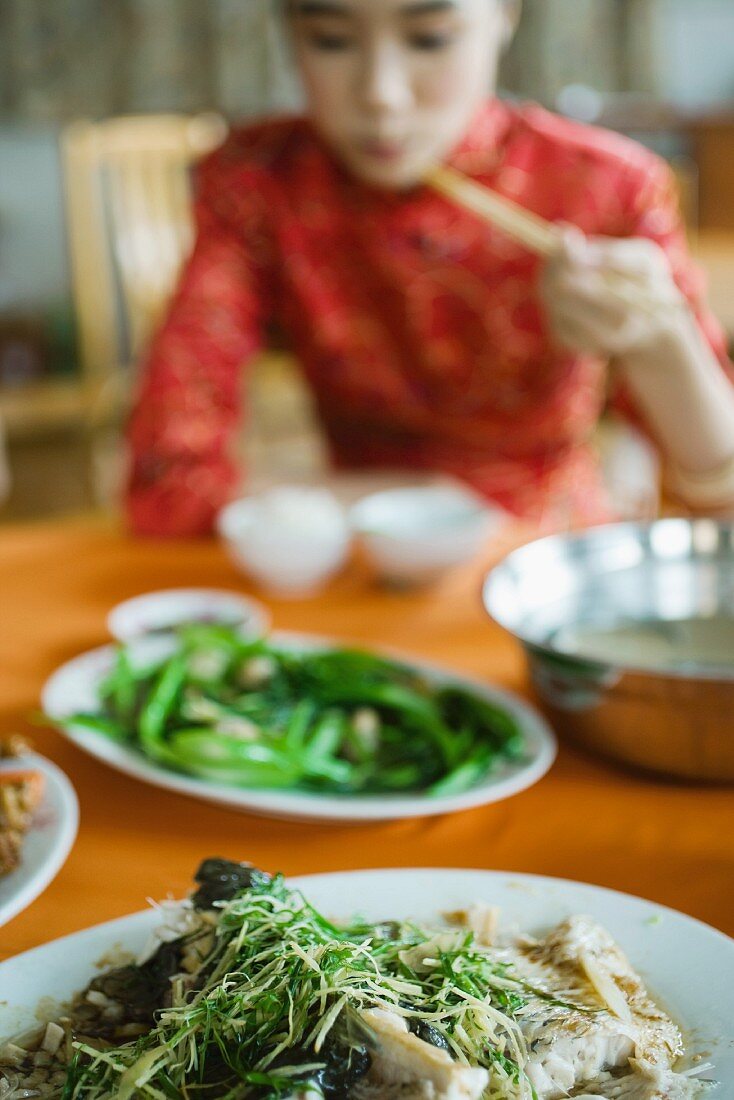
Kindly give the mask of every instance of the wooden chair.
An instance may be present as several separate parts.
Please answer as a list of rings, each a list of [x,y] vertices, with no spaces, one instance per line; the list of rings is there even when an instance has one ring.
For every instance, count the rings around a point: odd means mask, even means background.
[[[122,458],[118,425],[132,389],[132,368],[166,308],[181,266],[193,243],[190,177],[191,163],[223,141],[227,127],[219,115],[194,116],[127,116],[97,123],[75,122],[64,132],[62,144],[69,243],[82,366],[92,447],[93,481],[97,500],[104,504],[116,498]],[[249,388],[253,427],[239,448],[251,474],[260,467],[290,470],[287,455],[298,470],[322,467],[324,462],[309,401],[291,356],[272,350],[261,356]]]
[[[87,381],[100,383],[118,374],[120,363],[135,360],[166,306],[193,240],[190,170],[195,161],[223,141],[227,125],[219,115],[208,114],[195,116],[162,115],[124,116],[100,122],[79,121],[70,125],[61,136],[69,249],[79,338],[82,372]]]
[[[126,409],[132,387],[132,367],[164,311],[193,242],[191,199],[191,168],[195,161],[221,143],[227,131],[226,122],[217,114],[186,116],[168,114],[122,116],[98,122],[75,121],[62,132],[61,147],[68,244],[78,336],[80,375],[77,387],[83,423],[89,436],[93,496],[103,500],[109,496],[108,456],[119,444],[110,434]]]

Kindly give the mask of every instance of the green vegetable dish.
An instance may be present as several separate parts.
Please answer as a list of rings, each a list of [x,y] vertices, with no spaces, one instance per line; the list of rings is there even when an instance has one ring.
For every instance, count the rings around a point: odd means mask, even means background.
[[[538,940],[500,927],[497,913],[487,902],[472,902],[429,927],[389,917],[377,923],[328,918],[282,879],[244,864],[209,858],[198,868],[196,892],[187,901],[162,904],[161,923],[142,958],[97,975],[47,1027],[0,1045],[0,1097],[72,1100],[502,1100],[690,1100],[701,1095],[707,1085],[674,1069],[684,1045],[678,1028],[655,1004],[608,932],[585,917],[570,917]]]
[[[504,708],[459,685],[434,683],[409,666],[368,653],[343,649],[289,651],[264,640],[247,640],[229,627],[196,624],[181,628],[174,650],[155,661],[142,663],[131,647],[120,647],[113,669],[99,688],[99,708],[92,713],[78,713],[62,719],[61,726],[91,729],[134,748],[159,765],[206,780],[253,789],[279,789],[354,795],[425,793],[432,796],[460,794],[503,765],[523,759],[525,742],[517,719]]]

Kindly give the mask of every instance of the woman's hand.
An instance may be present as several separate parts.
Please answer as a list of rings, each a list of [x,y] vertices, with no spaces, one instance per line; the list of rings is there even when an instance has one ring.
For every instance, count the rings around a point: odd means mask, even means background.
[[[547,261],[541,280],[541,293],[556,340],[568,349],[605,358],[619,358],[653,349],[677,327],[676,314],[685,314],[687,310],[672,276],[668,259],[662,249],[653,242],[643,238],[620,239],[599,237],[587,238],[575,227],[564,229],[559,251]]]
[[[675,284],[667,257],[657,245],[646,239],[587,238],[572,226],[564,231],[558,252],[548,260],[542,276],[541,288],[552,329],[559,343],[574,351],[612,360],[668,459],[673,492],[694,509],[734,511],[734,387],[702,334],[693,311]]]
[[[703,336],[691,308],[675,284],[666,255],[657,245],[646,239],[585,238],[576,228],[565,229],[559,250],[547,263],[542,278],[542,292],[556,339],[571,350],[614,360],[620,375],[657,438],[669,463],[669,480],[675,495],[696,509],[734,509],[734,388]]]

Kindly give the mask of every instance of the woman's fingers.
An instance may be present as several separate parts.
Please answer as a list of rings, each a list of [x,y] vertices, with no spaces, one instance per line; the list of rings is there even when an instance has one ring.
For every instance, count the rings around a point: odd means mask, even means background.
[[[632,308],[608,293],[600,294],[585,287],[575,288],[566,287],[546,300],[547,313],[555,338],[567,347],[588,353],[604,356],[618,356],[630,348],[640,345],[657,329],[655,320],[646,312]]]
[[[576,227],[565,227],[562,231],[557,252],[547,261],[542,274],[540,288],[550,323],[557,340],[566,346],[603,356],[618,356],[649,343],[658,337],[666,323],[666,303],[680,299],[665,253],[653,242],[643,239],[586,238]],[[651,308],[651,303],[658,303],[658,308]]]
[[[634,347],[640,347],[645,343],[648,324],[646,320],[631,318],[617,326],[601,325],[583,314],[568,313],[555,315],[551,320],[551,329],[557,343],[570,350],[603,358],[614,358],[622,356]]]
[[[613,238],[596,238],[602,265],[608,269],[638,280],[661,280],[672,281],[672,277],[669,259],[661,247],[651,240],[644,238],[617,239]]]
[[[587,355],[599,355],[598,339],[596,333],[589,332],[588,327],[575,319],[568,317],[554,318],[551,325],[554,341],[563,349]]]

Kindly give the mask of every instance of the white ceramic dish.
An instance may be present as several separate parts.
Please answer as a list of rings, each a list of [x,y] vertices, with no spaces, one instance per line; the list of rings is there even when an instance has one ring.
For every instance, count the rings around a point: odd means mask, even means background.
[[[45,778],[45,790],[43,798],[30,829],[24,839],[20,865],[17,869],[0,878],[0,925],[7,923],[41,894],[62,867],[73,845],[78,828],[79,810],[75,791],[65,774],[52,762],[37,754],[30,754],[0,762],[0,771],[35,770],[42,772]]]
[[[166,631],[184,622],[210,622],[236,626],[242,633],[259,637],[267,633],[270,625],[270,613],[263,604],[235,592],[205,588],[176,588],[145,593],[116,605],[108,615],[107,624],[111,635],[123,643],[150,633]]]
[[[224,541],[234,562],[249,575],[265,590],[277,596],[288,598],[308,597],[318,591],[345,563],[352,540],[346,513],[334,495],[324,488],[301,486],[278,486],[259,495],[232,502],[219,513],[216,523],[218,532]]]
[[[433,582],[449,570],[474,558],[503,520],[499,510],[490,508],[474,494],[461,486],[430,485],[386,490],[368,495],[354,505],[350,512],[350,521],[378,575],[386,582],[397,585],[418,585]]]
[[[698,1058],[715,1065],[708,1074],[720,1083],[713,1095],[724,1100],[734,1094],[734,941],[690,917],[637,898],[590,885],[530,875],[471,870],[402,869],[331,873],[292,880],[317,907],[334,916],[363,915],[366,919],[414,918],[427,921],[439,919],[439,914],[481,899],[501,907],[503,922],[537,934],[573,913],[584,913],[601,922],[617,940],[656,998],[684,1029],[689,1062]],[[0,964],[0,982],[4,1003],[0,1001],[0,1040],[36,1024],[35,1010],[42,997],[64,1002],[96,973],[94,963],[115,947],[139,953],[160,917],[150,909],[61,939]]]
[[[514,695],[436,667],[414,661],[414,666],[438,682],[457,682],[486,698],[499,703],[516,716],[522,724],[528,750],[526,760],[506,764],[469,791],[460,794],[434,798],[423,796],[340,796],[289,791],[259,791],[222,785],[166,770],[127,746],[111,741],[103,735],[78,727],[62,731],[73,743],[101,761],[133,777],[155,785],[241,810],[285,818],[352,821],[392,819],[435,815],[467,809],[509,797],[532,785],[548,771],[555,757],[556,741],[549,727],[533,709]],[[97,687],[114,660],[114,648],[107,646],[87,653],[67,663],[53,674],[43,689],[42,705],[46,714],[59,718],[77,712],[95,709],[97,702]],[[270,636],[275,643],[296,650],[338,644],[331,640],[282,632]]]

